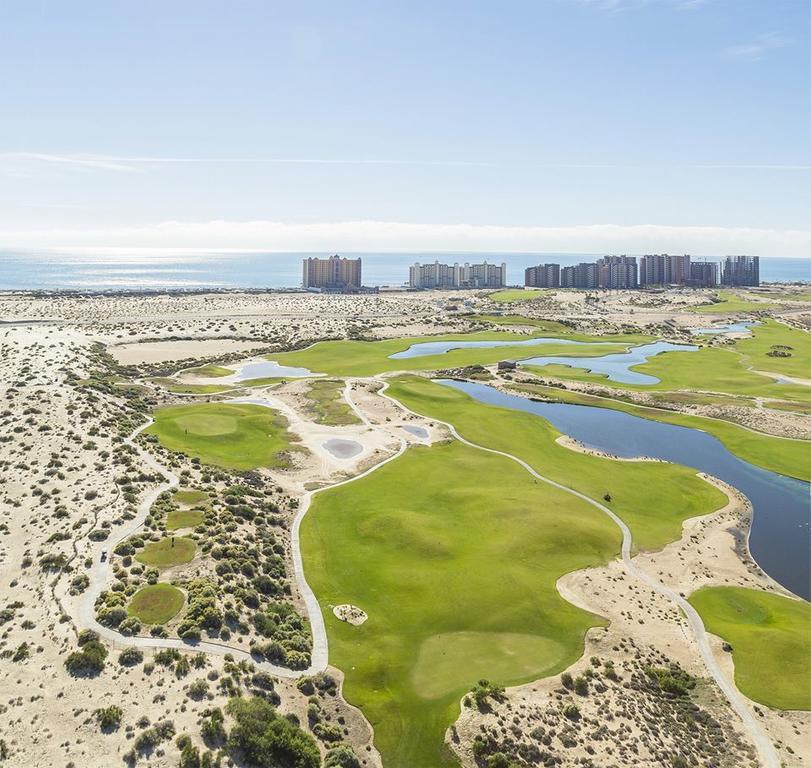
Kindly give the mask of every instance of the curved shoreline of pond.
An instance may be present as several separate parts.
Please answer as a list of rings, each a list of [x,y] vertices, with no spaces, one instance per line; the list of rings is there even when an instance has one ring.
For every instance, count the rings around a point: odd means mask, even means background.
[[[624,458],[644,455],[694,468],[725,481],[748,497],[753,509],[749,538],[749,553],[765,573],[785,588],[806,600],[811,600],[811,487],[808,483],[757,467],[735,456],[714,436],[696,429],[654,421],[620,411],[592,406],[537,401],[506,393],[483,384],[450,380],[437,380],[442,384],[464,392],[479,402],[534,414],[547,420],[560,431],[592,448]]]

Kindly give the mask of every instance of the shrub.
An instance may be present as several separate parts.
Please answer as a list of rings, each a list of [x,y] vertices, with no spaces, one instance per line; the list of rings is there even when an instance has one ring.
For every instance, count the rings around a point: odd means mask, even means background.
[[[570,691],[573,687],[573,679],[571,673],[566,672],[561,675],[561,682],[564,687]]]
[[[120,665],[125,666],[133,666],[142,662],[143,660],[143,653],[140,649],[132,647],[124,650],[121,653],[118,660]]]
[[[361,763],[353,751],[347,745],[340,745],[329,750],[324,761],[324,768],[361,768]]]
[[[123,711],[118,705],[112,705],[105,708],[100,708],[95,710],[94,714],[99,725],[103,731],[109,731],[119,727],[123,715]]]
[[[574,690],[578,695],[585,696],[588,694],[588,682],[586,678],[582,676],[578,676],[574,681]]]
[[[78,676],[94,676],[103,671],[108,651],[98,640],[90,640],[81,646],[81,650],[71,653],[65,661],[65,665],[71,675]]]

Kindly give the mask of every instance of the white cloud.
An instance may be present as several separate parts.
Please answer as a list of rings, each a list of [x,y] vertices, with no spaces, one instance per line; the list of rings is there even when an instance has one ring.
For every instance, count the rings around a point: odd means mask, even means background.
[[[754,40],[748,43],[729,46],[722,50],[722,54],[727,57],[734,58],[752,60],[759,60],[767,53],[773,50],[779,49],[790,45],[793,41],[777,33],[769,33],[757,36]]]
[[[766,256],[811,257],[811,230],[705,226],[637,225],[596,224],[559,227],[415,223],[366,220],[335,222],[286,222],[262,220],[240,221],[215,220],[204,222],[169,221],[145,226],[102,229],[57,229],[45,231],[0,231],[0,248],[16,249],[54,248],[109,252],[114,249],[159,249],[163,252],[188,250],[331,251],[391,252],[396,251],[556,252],[588,253],[615,252],[637,253],[666,251],[710,255],[741,253]]]
[[[65,155],[49,153],[27,152],[2,152],[0,156],[0,160],[5,165],[23,165],[38,164],[55,165],[74,170],[99,170],[130,173],[140,171],[135,165],[123,163],[120,159],[96,155],[69,154]]]

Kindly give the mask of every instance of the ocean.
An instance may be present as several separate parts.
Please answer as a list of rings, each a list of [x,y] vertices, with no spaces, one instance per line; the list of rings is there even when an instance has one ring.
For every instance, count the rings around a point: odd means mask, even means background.
[[[134,252],[77,252],[0,250],[0,290],[44,289],[107,290],[230,288],[292,288],[301,286],[301,259],[308,256],[327,257],[329,253],[233,252],[163,252],[157,249]],[[522,285],[524,267],[546,262],[555,262],[564,266],[597,259],[601,254],[512,253],[508,254],[446,253],[340,253],[344,256],[363,258],[363,283],[368,286],[401,285],[408,281],[408,267],[416,261],[475,262],[507,263],[507,284]],[[811,282],[811,258],[761,257],[760,274],[762,282]]]

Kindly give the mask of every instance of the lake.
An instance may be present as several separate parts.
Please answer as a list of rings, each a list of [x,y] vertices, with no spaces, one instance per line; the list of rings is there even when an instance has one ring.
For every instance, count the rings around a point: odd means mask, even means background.
[[[441,384],[455,388],[484,403],[534,414],[545,418],[560,431],[588,446],[621,457],[649,456],[691,467],[719,478],[742,492],[752,502],[753,514],[749,538],[749,549],[752,556],[768,575],[788,589],[807,600],[811,599],[811,487],[808,483],[781,475],[750,464],[733,455],[718,439],[702,431],[663,423],[604,408],[558,403],[539,402],[502,392],[483,384],[440,379]]]

